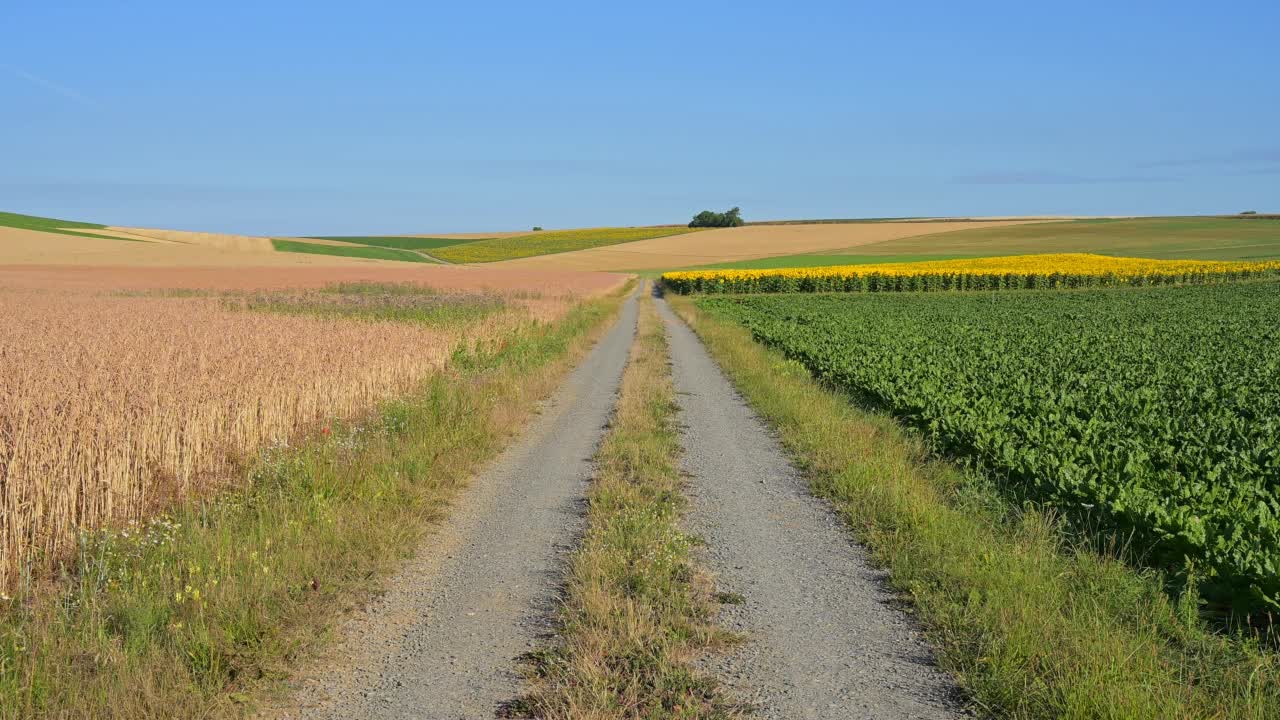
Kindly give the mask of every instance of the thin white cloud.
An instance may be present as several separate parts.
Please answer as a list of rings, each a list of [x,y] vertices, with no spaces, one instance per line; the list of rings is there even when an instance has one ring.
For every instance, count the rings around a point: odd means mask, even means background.
[[[4,69],[14,76],[41,87],[53,93],[88,107],[100,110],[104,108],[99,103],[76,90],[51,81],[17,67],[9,65],[0,65]]]

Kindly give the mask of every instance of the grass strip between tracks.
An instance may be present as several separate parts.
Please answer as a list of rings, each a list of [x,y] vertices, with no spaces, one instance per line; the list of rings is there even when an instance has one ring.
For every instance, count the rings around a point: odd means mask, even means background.
[[[611,426],[596,456],[597,470],[589,495],[588,527],[581,546],[570,563],[557,643],[530,656],[533,691],[513,707],[513,716],[554,719],[613,718],[728,718],[738,716],[713,679],[693,669],[698,656],[733,639],[714,625],[716,606],[708,577],[697,568],[692,557],[693,539],[681,532],[680,521],[687,504],[678,462],[681,451],[666,336],[651,299],[642,300],[637,338],[624,374]]]
[[[87,718],[236,717],[250,712],[261,693],[273,691],[296,663],[325,642],[342,611],[370,596],[413,550],[481,462],[496,454],[606,327],[620,305],[618,295],[585,302],[556,323],[529,325],[497,346],[456,354],[450,368],[426,379],[418,393],[387,404],[359,424],[327,426],[296,447],[267,452],[247,464],[248,488],[177,508],[144,528],[86,536],[75,573],[56,588],[29,601],[0,604],[0,718]]]
[[[921,443],[887,416],[855,407],[844,395],[818,385],[801,365],[757,344],[743,327],[697,308],[695,300],[672,297],[673,306],[692,327],[746,399],[776,429],[795,462],[807,473],[814,493],[830,500],[890,574],[892,583],[910,599],[938,653],[940,663],[955,676],[983,716],[1030,718],[1280,718],[1280,658],[1254,641],[1215,634],[1200,618],[1194,592],[1175,602],[1161,589],[1160,579],[1068,539],[1050,513],[1032,507],[1010,508],[984,482],[926,454]]]

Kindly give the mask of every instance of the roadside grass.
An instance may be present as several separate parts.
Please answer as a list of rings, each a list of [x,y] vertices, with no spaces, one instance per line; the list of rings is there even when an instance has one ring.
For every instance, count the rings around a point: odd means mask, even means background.
[[[693,669],[695,658],[734,639],[713,623],[718,601],[708,578],[691,557],[692,539],[678,527],[687,503],[677,462],[681,451],[675,417],[676,406],[664,331],[651,299],[645,297],[640,308],[638,333],[622,383],[609,431],[596,457],[598,471],[589,494],[588,528],[580,548],[571,559],[557,642],[529,656],[534,690],[510,709],[514,716],[556,719],[609,718],[738,718],[742,713],[725,698],[715,680]]]
[[[483,263],[567,252],[699,231],[703,228],[690,228],[682,226],[622,227],[543,231],[511,237],[475,241],[442,248],[431,254],[445,261],[455,263]]]
[[[1239,217],[1217,217],[1199,216],[1069,220],[955,230],[896,239],[834,251],[786,255],[731,263],[710,264],[680,269],[750,269],[817,266],[885,262],[904,262],[1012,255],[1076,252],[1163,259],[1254,260],[1280,258],[1280,224],[1242,221]]]
[[[73,571],[42,593],[0,601],[0,718],[76,718],[239,717],[251,713],[259,695],[277,690],[293,663],[326,642],[341,612],[371,596],[419,542],[478,465],[498,451],[607,324],[619,304],[616,296],[582,303],[557,323],[531,323],[499,343],[456,352],[450,368],[425,379],[419,392],[387,404],[360,423],[319,425],[312,436],[241,461],[248,489],[185,504],[144,526],[85,533]]]
[[[138,240],[88,232],[81,230],[104,229],[105,225],[99,224],[64,220],[6,212],[0,212],[0,227],[7,227],[83,237],[131,242],[142,242]]]
[[[450,246],[475,242],[475,239],[428,238],[395,236],[311,236],[311,239],[327,240],[369,246],[408,250],[431,250]]]
[[[355,245],[348,247],[291,240],[272,239],[272,244],[276,252],[286,252],[363,258],[385,260],[424,263],[432,263],[432,261],[419,253],[401,249]]]
[[[945,669],[953,673],[983,716],[1029,718],[1280,718],[1280,659],[1253,639],[1217,635],[1202,619],[1195,591],[1171,601],[1158,574],[1134,570],[1118,559],[1123,549],[1099,553],[1088,540],[1071,538],[1054,514],[1032,506],[1010,507],[989,482],[929,456],[922,442],[886,415],[861,409],[839,392],[819,386],[801,365],[755,343],[744,328],[699,309],[693,300],[675,297],[670,302],[697,333],[752,406],[775,427],[798,466],[807,473],[814,493],[830,500],[880,564],[889,569],[892,585],[910,599]]]

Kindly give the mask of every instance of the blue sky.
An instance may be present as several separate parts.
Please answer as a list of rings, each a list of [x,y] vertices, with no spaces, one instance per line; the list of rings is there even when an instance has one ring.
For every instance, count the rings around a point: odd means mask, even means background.
[[[432,232],[682,222],[699,209],[741,205],[747,219],[972,214],[1164,214],[1280,210],[1280,54],[1275,41],[1280,2],[1135,2],[1009,3],[706,2],[647,3],[217,2],[6,0],[0,7],[0,209],[111,223],[270,234]]]

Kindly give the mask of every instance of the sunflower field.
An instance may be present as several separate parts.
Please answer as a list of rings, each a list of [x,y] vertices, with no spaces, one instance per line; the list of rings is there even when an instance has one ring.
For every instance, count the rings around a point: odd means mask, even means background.
[[[1162,260],[1105,256],[1092,254],[1043,254],[936,261],[771,269],[737,269],[666,272],[662,277],[664,288],[679,294],[708,293],[871,292],[990,290],[1208,284],[1280,275],[1280,262],[1231,262],[1192,260]]]

